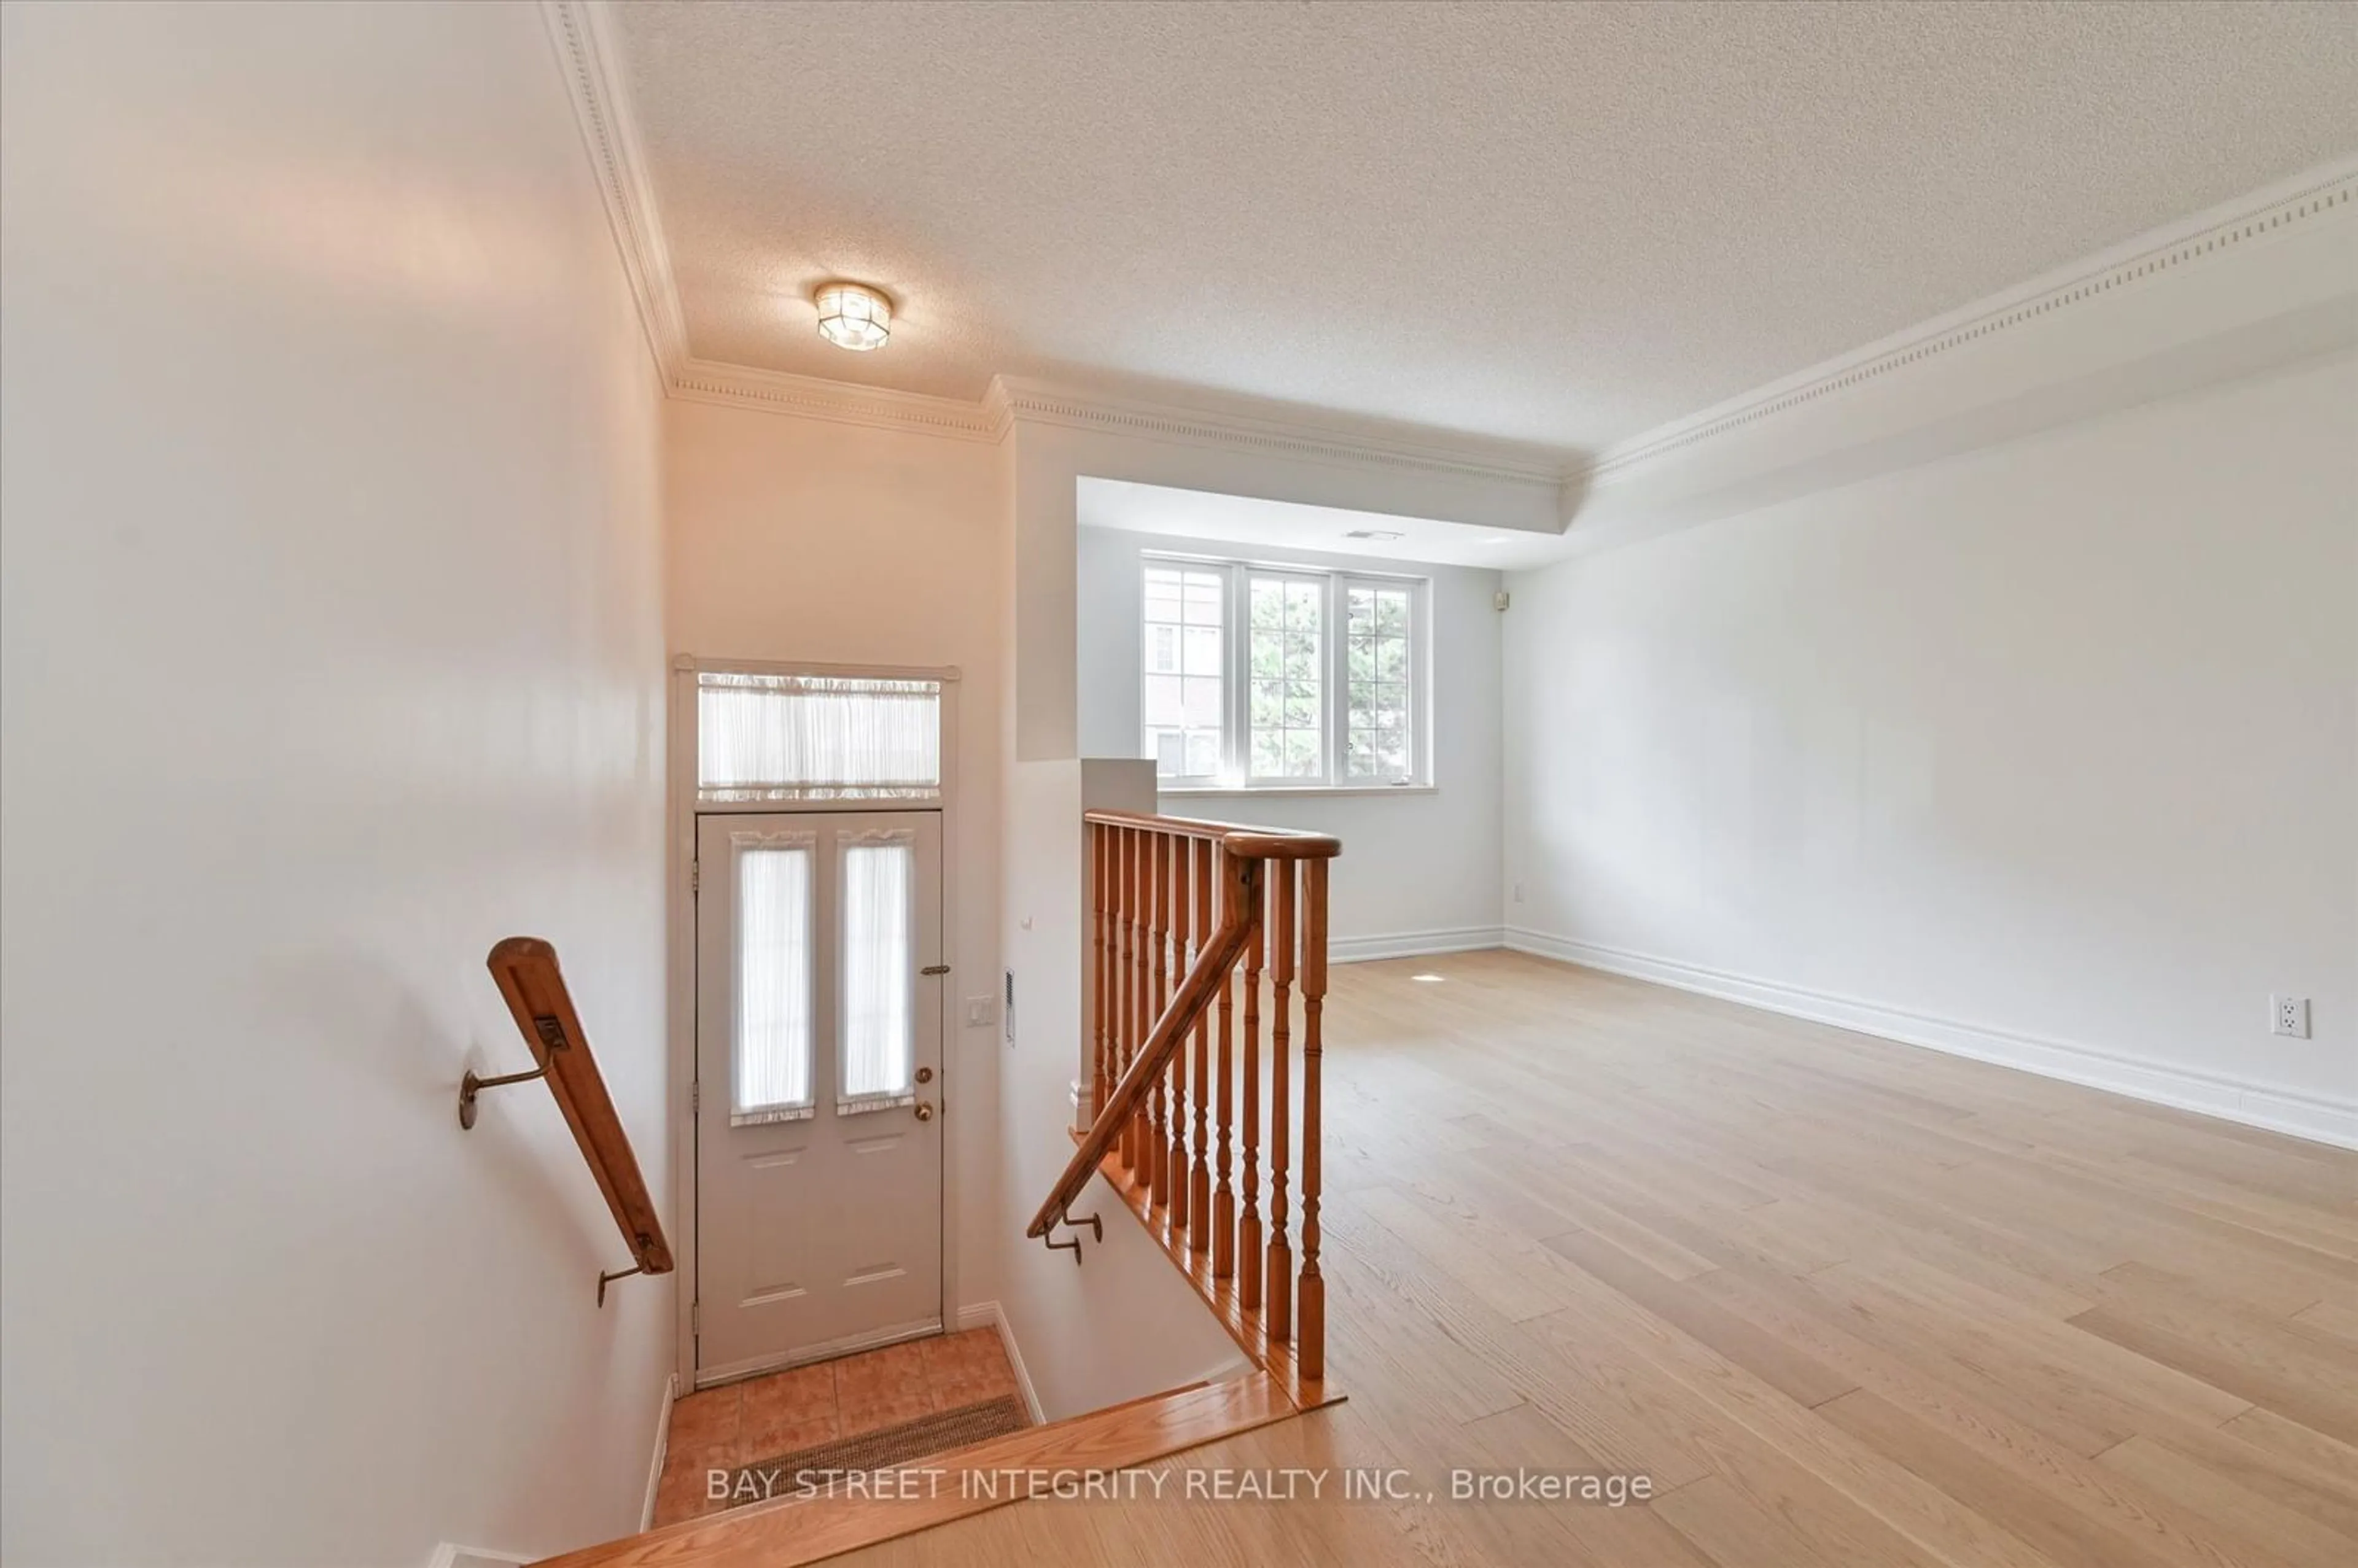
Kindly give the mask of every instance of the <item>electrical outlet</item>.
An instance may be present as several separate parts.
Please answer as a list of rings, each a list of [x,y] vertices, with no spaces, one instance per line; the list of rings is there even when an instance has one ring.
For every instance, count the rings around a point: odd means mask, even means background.
[[[2308,998],[2277,995],[2270,998],[2271,1033],[2275,1035],[2306,1039],[2310,1036],[2309,1002]]]
[[[1524,903],[1524,884],[1519,881],[1513,884],[1512,892],[1512,899],[1514,903],[1519,904]]]

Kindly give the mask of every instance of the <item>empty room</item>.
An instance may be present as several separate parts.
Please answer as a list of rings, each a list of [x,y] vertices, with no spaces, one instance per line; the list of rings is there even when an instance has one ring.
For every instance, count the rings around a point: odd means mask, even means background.
[[[1430,1568],[2341,1568],[2358,1560],[2358,5],[2334,0],[1526,3],[1522,0],[0,0],[0,1556],[14,1568],[787,1568],[802,1563],[1430,1564]]]

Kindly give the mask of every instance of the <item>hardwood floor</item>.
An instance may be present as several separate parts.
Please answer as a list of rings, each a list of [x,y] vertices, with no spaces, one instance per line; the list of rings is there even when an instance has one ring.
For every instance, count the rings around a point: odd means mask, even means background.
[[[1326,1260],[1332,1366],[1350,1401],[1149,1466],[1172,1476],[1162,1501],[1032,1501],[844,1558],[864,1563],[1482,1563],[1777,1568],[1784,1564],[2336,1564],[2358,1559],[2358,1155],[1530,957],[1488,953],[1338,968],[1328,1006]],[[1655,1495],[1644,1504],[1452,1500],[1453,1471],[1644,1476]],[[1328,1470],[1317,1501],[1189,1501],[1185,1474],[1219,1468]],[[1406,1471],[1409,1498],[1343,1501],[1346,1466]]]

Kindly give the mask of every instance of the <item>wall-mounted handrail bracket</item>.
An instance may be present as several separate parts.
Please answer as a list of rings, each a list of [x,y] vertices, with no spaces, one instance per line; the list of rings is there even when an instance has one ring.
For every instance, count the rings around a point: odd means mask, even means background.
[[[614,1271],[601,1271],[599,1276],[597,1291],[597,1304],[601,1310],[605,1300],[609,1284],[615,1281],[646,1272],[644,1267],[635,1265],[630,1268]]]
[[[601,1271],[599,1277],[596,1304],[602,1309],[609,1284],[615,1281],[637,1275],[663,1272],[662,1269],[652,1269],[643,1262],[630,1268],[613,1271]],[[643,1259],[654,1255],[656,1241],[644,1231],[633,1238],[634,1253]]]
[[[1076,1266],[1082,1263],[1082,1243],[1078,1235],[1079,1227],[1085,1225],[1089,1228],[1093,1240],[1102,1245],[1103,1230],[1101,1218],[1094,1214],[1076,1217],[1061,1212],[1051,1229],[1059,1227],[1066,1227],[1075,1232],[1069,1240],[1057,1241],[1052,1234],[1044,1234],[1042,1239],[1050,1250],[1073,1250]]]
[[[462,1130],[471,1130],[478,1118],[477,1096],[480,1090],[542,1079],[548,1069],[541,1067],[529,1071],[482,1078],[471,1070],[463,1076],[459,1099],[459,1121]]]

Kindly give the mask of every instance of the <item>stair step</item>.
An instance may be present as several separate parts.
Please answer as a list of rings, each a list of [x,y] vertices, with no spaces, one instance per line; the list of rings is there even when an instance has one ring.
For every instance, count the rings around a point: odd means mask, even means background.
[[[981,1513],[1030,1496],[1025,1472],[1110,1471],[1133,1466],[1280,1421],[1298,1412],[1271,1376],[1257,1370],[1225,1382],[1190,1386],[998,1437],[901,1468],[944,1472],[932,1496],[908,1499],[836,1495],[755,1503],[543,1561],[544,1568],[790,1568]],[[996,1488],[963,1486],[962,1474],[997,1476]]]

